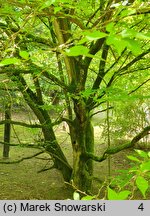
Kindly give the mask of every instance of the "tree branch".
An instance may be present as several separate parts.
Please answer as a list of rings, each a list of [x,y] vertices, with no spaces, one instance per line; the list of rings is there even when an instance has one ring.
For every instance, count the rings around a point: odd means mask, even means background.
[[[148,49],[136,57],[130,62],[122,68],[118,70],[121,72],[126,70],[130,67],[135,63],[140,60],[146,55],[150,52],[150,48]],[[117,72],[118,72],[118,71],[117,70]]]
[[[136,91],[142,86],[149,81],[150,81],[150,77],[149,79],[145,81],[133,90],[128,93],[128,95],[129,95],[135,92]]]
[[[144,14],[150,14],[150,7],[145,7],[147,8],[137,9],[136,8],[136,12],[132,14],[128,15],[129,16],[139,15]]]
[[[148,66],[144,68],[136,68],[132,70],[128,71],[125,72],[120,74],[120,76],[121,76],[135,72],[139,71],[146,70],[150,69],[150,66]]]
[[[92,89],[98,89],[101,82],[102,81],[105,74],[105,69],[106,61],[108,54],[109,46],[105,44],[104,44],[102,53],[101,57],[102,59],[100,61],[99,67],[99,71],[95,81],[93,85]]]
[[[36,72],[37,75],[37,70],[39,71],[39,75],[42,75],[53,82],[57,85],[63,88],[64,89],[68,89],[68,86],[60,80],[54,75],[50,73],[46,70],[37,66],[37,65],[34,64],[30,65],[34,67],[29,69],[13,68],[12,66],[8,66],[6,67],[0,68],[0,74],[2,74],[6,73],[10,74],[10,71],[15,73],[18,74],[34,74]]]
[[[43,148],[43,146],[31,144],[25,143],[27,144],[23,143],[16,144],[14,143],[9,143],[9,144],[5,142],[0,141],[0,144],[5,145],[13,146],[13,147],[17,146],[18,148],[18,146],[24,148],[32,148],[41,149],[42,146]]]
[[[22,31],[17,28],[14,28],[12,25],[11,27],[7,24],[1,23],[0,21],[0,26],[5,32],[7,28],[8,29],[9,29],[14,33],[16,33],[26,37],[28,39],[24,39],[24,37],[21,41],[21,43],[30,43],[32,42],[44,45],[49,47],[54,48],[54,44],[48,39],[43,38],[38,36],[33,35],[30,33],[28,33],[24,31]]]
[[[15,121],[11,120],[2,120],[1,122],[0,120],[0,125],[7,124],[7,123],[15,125],[19,125],[24,127],[33,128],[42,128],[42,125],[40,124],[29,124],[22,122]]]
[[[99,38],[91,48],[89,52],[89,54],[94,55],[100,50],[105,40],[105,38],[101,38],[100,40]],[[85,57],[84,64],[86,66],[86,70],[87,70],[89,66],[91,61],[92,61],[92,58],[90,57]]]
[[[108,83],[107,86],[108,88],[110,86],[116,77],[118,75],[127,70],[134,64],[138,61],[139,61],[146,55],[150,52],[150,47],[149,49],[142,53],[136,57],[130,62],[122,68],[118,68],[120,69],[118,70],[113,74]]]
[[[97,114],[100,113],[107,111],[108,109],[112,109],[114,107],[112,106],[109,107],[105,109],[101,110],[100,110],[90,115],[90,117],[92,117]]]
[[[95,161],[100,162],[106,160],[109,155],[114,154],[115,154],[121,151],[129,148],[134,147],[135,144],[141,139],[145,136],[149,134],[150,128],[150,126],[145,127],[138,135],[137,135],[129,142],[123,144],[116,147],[109,148],[104,152],[102,156],[98,157],[100,156],[96,156],[91,153],[88,153],[88,151],[85,155],[85,156],[87,159],[87,160],[91,159]]]
[[[106,61],[108,54],[109,47],[106,43],[105,45],[104,43],[102,52],[101,57],[101,59],[99,65],[99,70],[96,78],[92,87],[93,90],[98,89],[105,75],[105,71]],[[87,102],[87,105],[88,109],[91,109],[95,103],[94,101],[93,103],[93,97],[95,96],[96,92],[94,92],[89,98]]]
[[[4,120],[0,121],[0,125],[2,125],[8,123],[15,125],[19,125],[24,127],[33,128],[42,128],[44,126],[52,126],[52,127],[59,124],[63,121],[69,122],[68,123],[68,124],[70,123],[71,125],[71,120],[64,118],[59,118],[61,119],[57,120],[50,124],[46,123],[42,124],[30,124],[22,122],[10,120]]]
[[[32,155],[33,156],[24,157],[18,160],[12,161],[0,161],[0,164],[14,164],[19,163],[25,160],[31,159],[45,152],[46,151],[41,151],[37,153]]]
[[[27,43],[31,43],[31,42],[35,43],[42,44],[51,48],[54,48],[54,44],[48,39],[43,38],[38,36],[33,35],[30,33],[22,32],[19,34],[24,35],[25,35],[27,39],[27,40],[24,39],[20,42],[22,43],[26,42]]]

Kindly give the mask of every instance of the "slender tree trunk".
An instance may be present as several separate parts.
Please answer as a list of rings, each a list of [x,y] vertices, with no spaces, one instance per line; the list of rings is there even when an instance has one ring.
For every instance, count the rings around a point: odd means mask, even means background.
[[[5,143],[3,147],[3,158],[9,158],[9,154],[10,146],[9,147],[10,140],[11,128],[11,124],[9,123],[5,123],[4,128],[4,141]],[[11,120],[11,103],[7,103],[5,106],[5,120],[8,121],[6,120]]]

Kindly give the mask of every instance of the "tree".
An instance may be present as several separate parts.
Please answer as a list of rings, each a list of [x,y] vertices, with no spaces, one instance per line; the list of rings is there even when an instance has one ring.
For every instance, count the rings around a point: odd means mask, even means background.
[[[26,102],[36,115],[41,125],[45,141],[44,148],[51,156],[54,162],[54,166],[62,172],[65,181],[72,181],[75,186],[81,190],[86,191],[90,190],[93,176],[93,161],[101,161],[106,159],[108,155],[117,152],[133,145],[140,138],[148,133],[149,127],[146,128],[129,143],[114,149],[108,148],[102,156],[98,157],[94,155],[94,136],[92,122],[93,111],[96,107],[100,112],[103,110],[108,110],[112,108],[109,104],[115,96],[126,99],[133,95],[141,87],[149,81],[149,74],[148,70],[150,66],[145,56],[149,56],[150,49],[148,45],[149,36],[148,32],[148,19],[149,7],[147,2],[143,3],[139,0],[132,1],[125,5],[125,2],[119,3],[111,1],[81,1],[55,0],[23,1],[4,2],[0,10],[2,15],[0,23],[2,35],[2,49],[1,73],[7,74],[10,80],[14,82],[17,88],[22,94]],[[67,118],[60,116],[58,121],[53,122],[48,110],[48,104],[45,98],[45,88],[43,83],[49,82],[49,89],[54,84],[59,88],[63,99],[65,102],[64,107],[68,114]],[[58,142],[53,129],[53,125],[64,121],[69,125],[71,143],[73,152],[73,167],[69,164]],[[129,88],[117,88],[117,83],[124,77],[127,79],[136,72],[142,82],[135,83]],[[147,95],[143,95],[142,98],[147,97]]]

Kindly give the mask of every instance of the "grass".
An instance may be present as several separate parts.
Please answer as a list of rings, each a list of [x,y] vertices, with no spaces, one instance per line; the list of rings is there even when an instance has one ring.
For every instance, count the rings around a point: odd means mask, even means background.
[[[52,161],[49,160],[49,155],[45,153],[38,157],[15,164],[0,164],[0,194],[1,200],[9,200],[14,199],[23,200],[27,199],[28,200],[36,199],[41,200],[57,200],[72,199],[72,190],[65,185],[61,174],[58,170],[54,169],[46,171],[47,172],[37,173],[45,167],[49,167],[52,165]],[[11,136],[11,143],[18,143],[19,140],[28,143],[32,143],[36,141],[40,135],[40,129],[31,129],[18,126],[14,126]],[[72,164],[72,151],[70,142],[68,134],[62,130],[62,126],[60,126],[55,128],[55,132],[58,140],[70,164]],[[117,154],[113,157],[111,157],[111,173],[115,178],[115,171],[129,167],[129,162],[125,156],[130,153],[128,151],[124,151]],[[24,157],[30,156],[38,152],[38,149],[28,148],[23,148],[18,146],[16,147],[11,147],[10,152],[10,157],[7,161],[12,161],[17,160]],[[108,176],[108,165],[107,160],[100,163],[94,163],[94,173],[95,177],[104,181]],[[106,145],[101,139],[101,129],[97,128],[95,131],[96,140],[95,151],[96,155],[101,155],[102,152]],[[100,182],[95,181],[93,189],[94,194],[97,194],[99,189],[101,186]],[[3,128],[0,124],[0,140],[3,140]],[[0,161],[3,161],[2,154],[2,144],[0,147]],[[142,199],[139,193],[136,199]],[[46,160],[39,159],[39,157],[46,159]],[[24,119],[26,119],[24,115]]]
[[[58,171],[54,169],[50,171],[39,173],[38,172],[46,166],[50,166],[51,161],[47,161],[36,158],[27,160],[26,160],[18,164],[0,164],[0,196],[2,200],[9,199],[37,199],[41,200],[42,199],[66,199],[70,197],[71,193],[66,187],[64,183],[61,175]],[[16,160],[25,156],[29,156],[40,150],[26,149],[28,148],[13,147],[11,150],[11,155],[9,160]],[[41,156],[48,158],[47,154]]]
[[[37,172],[46,167],[50,167],[52,162],[49,160],[42,160],[37,157],[29,160],[24,160],[23,162],[15,164],[0,164],[0,194],[1,200],[18,199],[16,200],[33,199],[37,199],[41,200],[46,199],[50,200],[57,199],[65,199],[72,198],[72,190],[68,189],[64,182],[61,174],[58,170],[54,169],[46,172],[39,173]],[[15,143],[15,144],[19,142],[24,143],[34,143],[40,138],[41,134],[39,129],[33,129],[21,127],[16,125],[12,127],[11,136],[11,143]],[[30,148],[23,148],[18,146],[16,147],[10,147],[10,159],[4,161],[15,161],[24,157],[31,156],[41,150]],[[55,128],[57,137],[60,142],[62,147],[66,150],[65,152],[67,155],[68,149],[68,144],[65,143],[68,142],[68,135],[62,131],[61,134],[59,128]],[[0,140],[3,141],[3,132],[4,130],[2,125],[0,125]],[[0,146],[0,161],[3,161],[2,154],[3,149],[1,144]],[[49,159],[49,155],[45,153],[39,156],[45,159]],[[23,117],[19,113],[16,119],[18,120],[19,116]],[[23,120],[27,118],[23,115],[24,119]]]

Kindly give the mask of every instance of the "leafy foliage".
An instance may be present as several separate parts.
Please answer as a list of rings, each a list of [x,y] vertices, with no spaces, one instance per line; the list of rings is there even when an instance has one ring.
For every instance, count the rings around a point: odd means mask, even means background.
[[[124,200],[128,198],[128,196],[132,193],[130,191],[126,190],[122,191],[118,193],[113,190],[109,187],[108,188],[108,199],[111,200]]]
[[[101,199],[116,200],[121,200],[134,199],[134,196],[136,196],[137,189],[140,191],[143,196],[144,199],[146,199],[148,192],[150,189],[149,181],[150,179],[150,169],[149,152],[147,152],[140,150],[134,150],[137,154],[138,158],[132,155],[127,157],[131,160],[135,162],[135,166],[133,168],[124,170],[120,170],[118,171],[119,175],[115,177],[109,185],[106,190],[107,192],[107,197],[102,198],[99,194],[94,196],[90,196],[86,195],[81,198],[83,200]],[[73,195],[74,200],[79,200],[80,198],[80,190],[79,192],[75,191]],[[111,189],[115,187],[115,186],[119,189]]]
[[[149,181],[150,179],[150,167],[149,152],[147,152],[140,150],[135,150],[137,157],[132,155],[127,156],[128,159],[134,162],[134,164],[131,164],[131,168],[129,170],[121,171],[124,172],[124,175],[119,175],[114,182],[111,183],[114,184],[121,186],[120,187],[119,191],[121,191],[120,193],[125,191],[127,191],[122,189],[125,187],[130,189],[131,198],[133,198],[137,188],[140,191],[143,196],[144,199],[146,199],[146,195],[150,189]],[[108,198],[115,199],[117,195],[116,196],[117,193],[113,190],[109,188],[108,187]],[[126,200],[129,194],[128,194],[126,198],[125,198]],[[109,193],[111,193],[111,197],[109,194]]]

